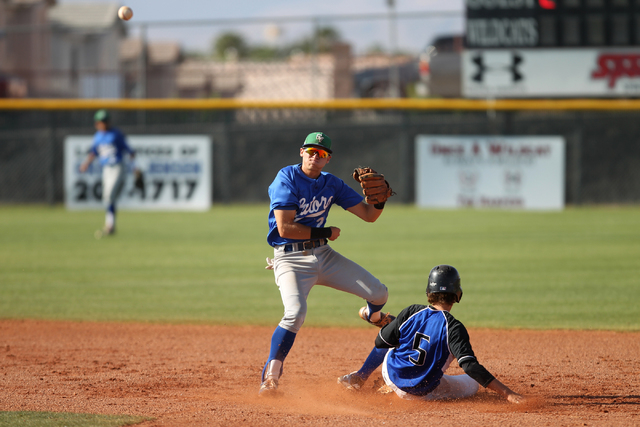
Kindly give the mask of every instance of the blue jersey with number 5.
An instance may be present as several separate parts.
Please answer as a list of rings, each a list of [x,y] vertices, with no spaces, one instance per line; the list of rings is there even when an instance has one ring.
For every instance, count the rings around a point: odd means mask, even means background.
[[[362,201],[363,197],[350,187],[343,180],[325,171],[316,179],[309,178],[302,172],[301,164],[288,166],[281,169],[272,183],[269,187],[268,192],[270,199],[269,226],[268,243],[272,246],[301,241],[303,240],[287,239],[283,238],[279,235],[273,210],[296,210],[295,221],[310,227],[325,227],[330,207],[335,204],[345,209],[349,209]]]
[[[468,333],[463,324],[446,311],[441,311],[429,306],[414,304],[402,310],[390,324],[382,328],[376,340],[376,348],[391,348],[386,357],[387,371],[390,379],[397,387],[410,394],[422,396],[428,394],[438,386],[443,375],[451,362],[455,357],[463,371],[485,388],[495,377],[478,363],[471,346]]]
[[[453,359],[448,343],[448,323],[444,312],[433,310],[427,307],[415,313],[405,322],[400,327],[400,339],[397,347],[390,350],[387,356],[388,371],[391,381],[401,389],[416,395],[423,395],[431,391],[438,385],[443,374]]]

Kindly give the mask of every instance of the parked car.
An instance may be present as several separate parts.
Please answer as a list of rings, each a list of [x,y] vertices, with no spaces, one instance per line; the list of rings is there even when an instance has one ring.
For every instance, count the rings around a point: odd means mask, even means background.
[[[354,86],[355,96],[361,98],[373,98],[388,97],[390,92],[390,84],[391,70],[389,66],[383,67],[368,68],[360,71],[354,74]],[[410,59],[405,62],[398,64],[398,72],[400,97],[406,97],[408,94],[408,87],[419,80],[418,59]]]
[[[22,79],[16,76],[2,72],[0,72],[0,98],[23,98],[27,96],[27,87],[26,82]]]
[[[464,35],[453,34],[439,36],[433,39],[423,50],[417,58],[410,59],[397,65],[398,69],[400,92],[399,97],[406,97],[410,95],[420,97],[461,97],[461,54],[463,49]],[[354,84],[355,96],[361,98],[384,97],[389,96],[390,66],[366,68],[354,74]]]
[[[420,82],[426,86],[427,96],[436,97],[462,97],[461,78],[461,55],[464,44],[464,35],[445,35],[437,37],[428,45],[424,49],[419,58]]]

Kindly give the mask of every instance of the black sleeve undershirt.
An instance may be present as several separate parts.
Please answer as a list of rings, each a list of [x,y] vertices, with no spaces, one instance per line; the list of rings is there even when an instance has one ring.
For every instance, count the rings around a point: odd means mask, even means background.
[[[459,365],[464,371],[468,375],[485,388],[496,378],[489,371],[478,362],[472,349],[468,332],[462,323],[453,317],[450,313],[445,311],[444,314],[447,319],[448,325],[448,340],[449,348]],[[414,314],[426,308],[428,306],[416,304],[408,307],[401,311],[393,321],[381,329],[375,341],[376,348],[393,348],[399,345],[401,325]]]
[[[448,312],[444,312],[448,322],[449,338],[449,347],[453,355],[464,372],[484,387],[487,387],[495,378],[490,372],[477,361],[471,346],[468,332],[462,323],[456,319]]]

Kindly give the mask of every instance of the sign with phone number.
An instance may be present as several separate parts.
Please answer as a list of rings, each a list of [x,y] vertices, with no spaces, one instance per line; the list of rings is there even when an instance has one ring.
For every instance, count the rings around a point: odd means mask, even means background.
[[[117,203],[118,209],[135,210],[208,210],[211,206],[212,170],[211,138],[203,135],[135,135],[126,137],[128,144],[136,151],[135,166],[143,172],[145,185],[143,189],[134,188],[133,168],[129,159],[125,154],[125,166],[127,170],[124,185]],[[84,174],[80,172],[80,165],[86,157],[92,143],[93,136],[68,136],[65,141],[64,164],[65,201],[67,209],[73,210],[94,209],[103,209],[102,196],[102,168],[97,158]]]

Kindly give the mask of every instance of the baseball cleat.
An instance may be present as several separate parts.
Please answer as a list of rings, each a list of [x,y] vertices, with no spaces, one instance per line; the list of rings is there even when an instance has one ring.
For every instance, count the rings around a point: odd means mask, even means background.
[[[274,379],[269,378],[262,382],[262,383],[259,390],[259,396],[265,397],[270,396],[275,396],[277,393],[278,385],[278,381]]]
[[[380,319],[374,322],[369,319],[368,311],[368,307],[366,306],[359,309],[359,315],[362,319],[371,324],[380,328],[385,326],[395,319],[395,317],[389,313],[384,313],[380,312]]]
[[[357,371],[352,372],[352,373],[339,377],[337,382],[342,385],[349,390],[360,390],[364,384],[365,380],[362,379],[357,373]]]
[[[105,226],[102,230],[97,230],[94,232],[94,236],[96,239],[100,239],[103,237],[115,234],[115,228],[111,227],[111,228]]]
[[[386,384],[383,385],[377,389],[376,393],[381,394],[387,394],[394,393],[394,391],[391,387]]]
[[[376,391],[376,393],[381,394],[385,394],[394,393],[394,390],[388,385],[385,382],[382,378],[377,378],[379,379],[374,380],[373,386]]]

